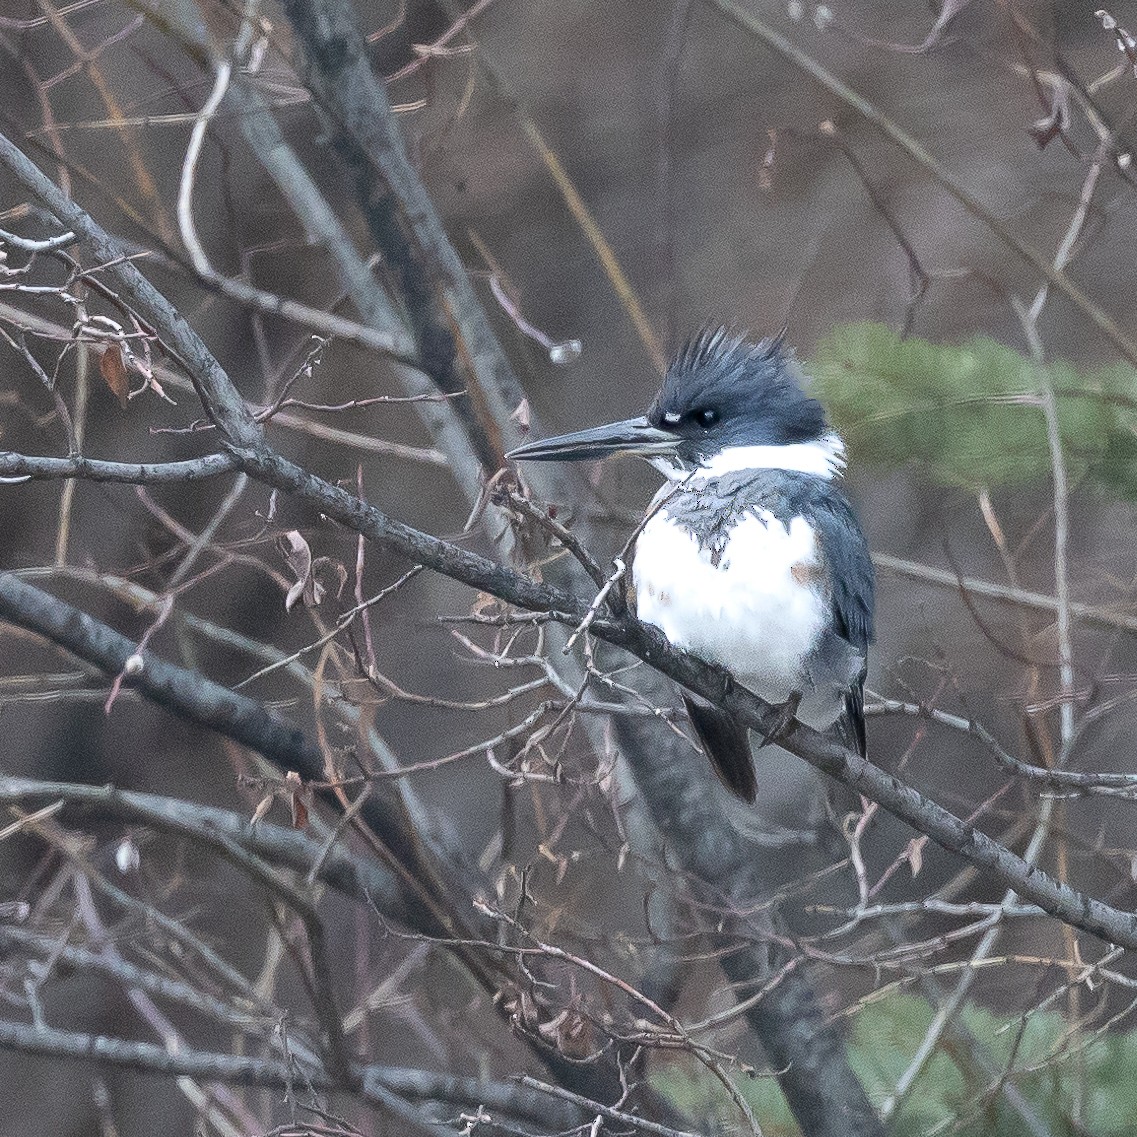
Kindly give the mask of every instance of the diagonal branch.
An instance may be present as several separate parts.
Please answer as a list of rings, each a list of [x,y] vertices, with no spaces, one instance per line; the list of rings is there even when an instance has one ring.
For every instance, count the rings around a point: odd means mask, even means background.
[[[123,682],[170,713],[233,739],[261,753],[283,771],[296,770],[304,780],[321,782],[325,775],[324,757],[319,747],[294,726],[269,713],[261,704],[205,678],[199,673],[172,665],[148,650],[138,652],[136,643],[62,600],[29,585],[10,572],[0,574],[0,618],[37,633],[111,675],[127,672]],[[381,840],[394,858],[401,895],[398,906],[407,925],[430,937],[461,937],[467,910],[460,899],[450,898],[444,909],[420,882],[439,882],[439,869],[425,857],[420,840],[398,805],[373,792],[361,802],[359,817]],[[581,1065],[563,1057],[558,1051],[541,1047],[536,1053],[565,1086],[600,1101],[610,1100],[619,1093],[618,1072],[605,1065]],[[494,991],[510,978],[495,970],[496,963],[458,947],[458,951],[476,980]],[[463,873],[466,902],[479,891],[463,866],[448,864],[441,869],[451,876]],[[516,576],[475,555],[474,562],[508,578]],[[644,1096],[667,1113],[667,1107],[648,1090]],[[422,535],[427,547],[447,544]],[[455,545],[452,552],[460,558],[468,555]],[[127,661],[133,656],[142,663],[128,668]],[[329,803],[336,806],[335,794],[328,794]],[[545,589],[551,599],[556,591]]]
[[[900,780],[827,737],[800,725],[781,744],[816,768],[876,802],[947,849],[991,870],[1004,884],[1055,917],[1112,943],[1137,949],[1137,914],[1116,909],[1051,877]],[[288,491],[390,551],[527,610],[549,613],[560,622],[575,625],[587,614],[587,605],[556,588],[538,583],[454,545],[396,522],[342,489],[320,480],[263,447],[240,456],[249,475]],[[323,769],[322,757],[301,733],[269,715],[260,705],[146,653],[143,668],[132,680],[143,694],[183,717],[223,732],[275,759],[284,755],[305,778],[319,779]],[[748,726],[765,733],[779,713],[718,668],[672,647],[656,629],[628,617],[596,619],[590,629],[597,638],[625,649],[689,689],[736,714]],[[0,616],[37,632],[115,675],[122,670],[136,645],[76,609],[7,573],[0,575]],[[363,807],[383,810],[374,797]],[[411,855],[397,829],[392,835]]]
[[[1137,914],[1121,911],[1077,891],[1051,877],[901,781],[827,737],[799,724],[782,746],[816,768],[876,802],[947,849],[993,871],[1003,883],[1054,916],[1115,944],[1137,947]],[[451,544],[395,522],[338,487],[332,486],[262,448],[261,453],[242,455],[245,471],[279,489],[287,490],[385,548],[525,609],[551,613],[559,622],[576,624],[585,616],[588,606],[567,594],[496,565]],[[596,637],[626,650],[688,688],[733,712],[752,729],[767,733],[778,712],[738,684],[727,673],[672,647],[659,631],[629,617],[596,619],[590,627]]]
[[[421,363],[444,391],[469,390],[470,398],[456,403],[468,412],[472,440],[489,474],[501,464],[504,430],[521,437],[509,420],[525,395],[477,297],[431,199],[410,160],[384,88],[373,71],[355,7],[346,0],[285,0],[284,9],[304,50],[307,69],[306,82],[330,123],[335,147],[355,183],[355,191],[369,229],[397,281],[418,344]],[[461,380],[467,369],[473,381]]]
[[[320,749],[297,728],[269,713],[260,703],[204,678],[201,674],[168,663],[149,650],[138,653],[136,643],[85,613],[48,593],[27,584],[11,573],[0,574],[0,617],[35,632],[112,676],[127,673],[125,683],[178,717],[217,732],[259,752],[284,771],[295,770],[306,780],[321,780],[324,774],[324,760]],[[377,795],[371,795],[363,808],[365,819],[401,863],[413,867],[418,862],[418,846],[404,828],[401,817]],[[133,656],[140,662],[128,665]]]
[[[228,441],[245,445],[254,445],[263,440],[263,432],[246,406],[232,380],[198,335],[141,272],[116,241],[102,229],[84,209],[72,201],[4,134],[0,133],[0,162],[32,196],[42,203],[66,228],[72,231],[91,248],[102,264],[101,274],[117,282],[145,322],[149,323],[161,338],[165,347],[179,362],[193,381],[207,415]]]

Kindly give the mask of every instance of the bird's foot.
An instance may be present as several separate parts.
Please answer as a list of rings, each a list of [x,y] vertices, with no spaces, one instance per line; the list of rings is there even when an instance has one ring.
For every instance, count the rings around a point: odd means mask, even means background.
[[[789,697],[778,709],[778,714],[771,724],[768,732],[764,731],[758,750],[772,743],[776,743],[787,736],[792,729],[796,721],[796,714],[802,700],[802,692],[793,692]]]

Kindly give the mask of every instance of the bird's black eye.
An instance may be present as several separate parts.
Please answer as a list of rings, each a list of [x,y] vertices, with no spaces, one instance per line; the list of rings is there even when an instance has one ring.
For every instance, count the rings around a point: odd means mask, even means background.
[[[708,428],[716,423],[719,417],[717,410],[708,408],[693,411],[690,417],[702,427]]]

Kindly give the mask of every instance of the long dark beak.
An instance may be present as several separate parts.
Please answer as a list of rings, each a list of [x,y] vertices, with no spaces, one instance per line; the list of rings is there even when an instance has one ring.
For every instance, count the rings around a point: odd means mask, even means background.
[[[506,457],[512,460],[562,461],[593,460],[620,453],[626,453],[643,456],[672,454],[681,440],[669,433],[655,427],[644,417],[640,417],[528,443],[509,452]]]

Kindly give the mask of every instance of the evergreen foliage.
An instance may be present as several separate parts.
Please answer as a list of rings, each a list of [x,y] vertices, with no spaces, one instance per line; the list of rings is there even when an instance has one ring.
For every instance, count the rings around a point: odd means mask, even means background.
[[[818,346],[810,366],[815,391],[858,458],[893,467],[916,460],[927,475],[943,483],[976,489],[1026,482],[1048,476],[1051,465],[1045,422],[1038,396],[1048,380],[1057,395],[1062,443],[1071,478],[1086,478],[1123,497],[1137,497],[1137,371],[1125,364],[1082,370],[1062,361],[1042,364],[988,338],[977,337],[959,345],[939,345],[915,338],[901,339],[890,328],[873,322],[836,327]]]
[[[889,1127],[890,1137],[910,1137],[939,1133],[965,1137],[1029,1137],[1030,1128],[994,1089],[998,1072],[1009,1070],[1006,1079],[1051,1134],[1091,1133],[1096,1137],[1127,1137],[1134,1132],[1134,1087],[1137,1083],[1137,1031],[1071,1033],[1068,1022],[1059,1011],[1039,1011],[1025,1016],[1004,1016],[969,1005],[959,1017],[996,1073],[988,1074],[976,1068],[965,1047],[948,1037],[930,1060]],[[862,1006],[851,1026],[850,1059],[873,1101],[880,1103],[891,1093],[931,1025],[934,1010],[926,1001],[914,995],[892,994]],[[655,1078],[659,1088],[696,1117],[720,1118],[732,1117],[734,1108],[718,1083],[705,1074],[676,1076],[669,1072]],[[737,1080],[767,1137],[797,1137],[799,1132],[773,1077]],[[1072,1126],[1070,1119],[1081,1089],[1081,1131]]]

